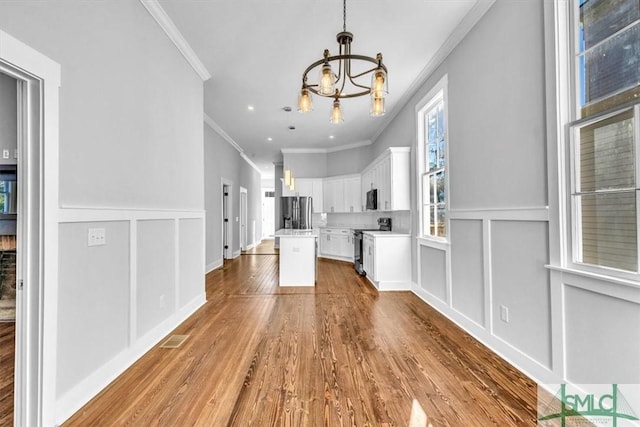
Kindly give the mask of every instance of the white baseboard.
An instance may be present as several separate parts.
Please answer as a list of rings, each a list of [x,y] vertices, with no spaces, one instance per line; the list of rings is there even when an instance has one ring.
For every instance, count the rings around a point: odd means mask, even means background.
[[[412,291],[412,286],[411,282],[403,281],[380,281],[376,286],[379,291]]]
[[[153,347],[163,338],[206,303],[206,294],[201,294],[136,341],[134,346],[127,348],[71,389],[58,398],[56,402],[56,423],[60,425],[77,411]]]
[[[211,263],[206,265],[205,270],[205,274],[207,274],[214,270],[219,268],[223,266],[223,258],[216,260],[215,261]]]
[[[422,300],[468,333],[495,353],[534,381],[539,384],[559,384],[566,381],[560,378],[548,367],[537,361],[515,347],[493,334],[483,326],[473,321],[460,313],[438,298],[421,288],[413,282],[411,291]]]
[[[234,259],[240,256],[241,255],[241,251],[239,250],[237,251],[232,253],[232,259]]]

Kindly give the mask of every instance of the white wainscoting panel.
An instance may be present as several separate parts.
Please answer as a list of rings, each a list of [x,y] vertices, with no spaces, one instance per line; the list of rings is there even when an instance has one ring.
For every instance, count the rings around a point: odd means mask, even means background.
[[[134,209],[81,208],[60,208],[59,232],[60,286],[59,296],[60,312],[58,328],[57,354],[58,368],[65,375],[59,375],[56,393],[56,418],[64,421],[105,387],[140,357],[206,302],[204,279],[205,270],[204,211],[185,211]],[[87,233],[89,228],[105,228],[106,245],[88,247]]]

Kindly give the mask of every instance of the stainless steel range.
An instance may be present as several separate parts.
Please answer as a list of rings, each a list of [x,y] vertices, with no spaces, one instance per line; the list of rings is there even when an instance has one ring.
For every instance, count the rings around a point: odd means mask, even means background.
[[[392,228],[391,223],[391,218],[386,217],[382,217],[377,220],[379,228],[375,229],[353,229],[354,241],[354,267],[356,271],[359,274],[363,276],[366,275],[363,266],[363,231],[391,231]]]

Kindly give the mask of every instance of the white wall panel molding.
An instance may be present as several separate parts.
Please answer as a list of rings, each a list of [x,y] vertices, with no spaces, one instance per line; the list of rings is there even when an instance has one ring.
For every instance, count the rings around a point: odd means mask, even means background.
[[[114,358],[95,368],[91,374],[83,378],[56,399],[56,422],[60,423],[64,421],[176,327],[206,302],[204,283],[205,266],[204,251],[205,211],[170,210],[76,208],[59,208],[59,224],[72,228],[65,231],[64,237],[73,230],[77,233],[86,233],[86,227],[99,227],[102,222],[107,230],[106,245],[113,245],[126,238],[129,251],[127,262],[120,262],[119,266],[128,270],[128,291],[129,301],[123,302],[128,313],[128,323],[125,336],[119,336],[128,344]],[[140,292],[150,287],[148,278],[153,271],[153,252],[144,247],[149,235],[148,225],[159,224],[172,234],[171,247],[164,248],[172,254],[173,264],[167,290],[159,291],[167,296],[168,314],[141,333],[140,326],[149,323],[150,316],[158,317],[156,313],[140,301]],[[119,223],[128,224],[128,234],[110,234],[110,224]],[[201,256],[194,262],[194,254]],[[190,260],[184,265],[179,261]]]
[[[79,207],[62,207],[59,211],[59,223],[86,222],[115,221],[138,220],[165,219],[205,218],[205,210],[173,210],[153,209],[101,208]]]
[[[529,208],[505,208],[483,209],[451,209],[449,212],[449,219],[466,219],[489,220],[520,221],[549,221],[549,211],[548,207],[533,207]]]
[[[203,81],[209,80],[211,75],[195,52],[178,29],[157,0],[140,0],[143,5],[174,44],[190,65]]]

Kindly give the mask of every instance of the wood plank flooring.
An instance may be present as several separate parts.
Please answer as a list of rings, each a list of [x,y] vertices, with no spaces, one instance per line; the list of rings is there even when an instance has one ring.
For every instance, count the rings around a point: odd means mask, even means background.
[[[14,393],[14,372],[15,338],[15,322],[0,322],[0,426],[9,426],[13,425]]]
[[[415,398],[425,410],[433,426],[536,426],[536,385],[530,380],[409,292],[379,293],[347,263],[320,259],[318,281],[316,288],[278,288],[277,256],[246,254],[207,275],[206,284],[208,302],[173,332],[190,336],[179,349],[161,349],[156,346],[64,424],[64,426],[404,426],[409,423],[412,402]]]

